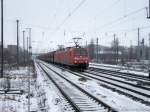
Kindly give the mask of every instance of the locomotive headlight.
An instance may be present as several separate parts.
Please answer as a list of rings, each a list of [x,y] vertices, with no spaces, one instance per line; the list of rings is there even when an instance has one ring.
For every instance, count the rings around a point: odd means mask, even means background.
[[[74,63],[77,63],[77,61],[74,61]]]
[[[77,60],[80,59],[76,57],[73,59]]]

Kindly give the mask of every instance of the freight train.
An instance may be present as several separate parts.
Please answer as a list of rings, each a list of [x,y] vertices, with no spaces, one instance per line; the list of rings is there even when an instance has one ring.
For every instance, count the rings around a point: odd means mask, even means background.
[[[71,67],[82,69],[87,69],[89,65],[89,57],[87,49],[80,47],[69,47],[62,50],[59,50],[43,54],[38,57],[41,60],[52,63],[57,64],[58,64]]]

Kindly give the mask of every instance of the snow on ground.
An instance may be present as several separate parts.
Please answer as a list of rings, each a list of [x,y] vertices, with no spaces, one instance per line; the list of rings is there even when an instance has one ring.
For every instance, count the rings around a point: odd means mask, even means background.
[[[128,67],[118,65],[114,65],[106,64],[94,63],[90,63],[90,65],[100,65],[106,67],[119,68],[126,68]]]
[[[66,72],[68,71],[61,70],[51,65],[48,65],[51,67],[56,71],[60,73],[66,77],[70,79],[74,82],[78,84],[82,87],[88,91],[92,94],[99,98],[101,100],[105,102],[115,108],[120,112],[150,112],[150,107],[147,106],[139,102],[137,102],[131,99],[126,96],[120,94],[116,92],[114,92],[101,86],[100,85],[100,84],[93,80],[84,80],[82,81],[78,76],[74,76],[73,74]]]
[[[148,76],[148,73],[135,71],[127,70],[120,70],[119,72],[125,73],[129,73],[136,74],[137,75]]]
[[[132,100],[123,95],[121,95],[115,92],[112,92],[112,91],[100,86],[99,85],[99,84],[92,81],[88,81],[84,82],[80,82],[82,86],[83,87],[87,90],[92,94],[96,96],[100,99],[104,101],[109,105],[110,105],[115,108],[120,112],[149,112],[150,110],[150,108],[146,106],[145,105]]]
[[[94,63],[90,63],[89,67],[100,68],[108,70],[112,70],[117,71],[124,73],[130,73],[138,75],[147,76],[148,76],[148,72],[142,72],[134,70],[130,70],[128,67],[116,65],[102,64]]]
[[[72,110],[69,110],[69,108],[70,108],[68,104],[64,98],[59,91],[54,85],[44,74],[39,68],[37,64],[35,64],[36,68],[37,75],[38,77],[37,76],[36,86],[38,87],[36,87],[38,90],[38,94],[39,98],[38,99],[39,107],[42,107],[40,108],[42,111],[43,107],[46,111],[47,109],[47,112],[70,112],[70,111],[72,112]]]
[[[12,68],[4,72],[7,73],[8,73],[14,76],[15,75],[28,75],[28,67],[19,67],[19,69],[15,68]]]
[[[16,94],[10,94],[0,95],[0,112],[28,112],[28,77],[30,73],[31,80],[30,93],[30,111],[37,111],[38,108],[37,103],[37,99],[36,94],[34,81],[35,81],[31,76],[33,74],[31,68],[29,73],[29,69],[28,67],[19,67],[19,69],[13,68],[9,70],[5,71],[5,75],[9,76],[9,78],[8,80],[10,84],[10,89],[12,89],[23,90],[23,94],[18,95]],[[7,85],[7,80],[1,79],[0,82],[0,90],[2,90],[4,86],[2,85]],[[4,82],[6,83],[3,83]]]

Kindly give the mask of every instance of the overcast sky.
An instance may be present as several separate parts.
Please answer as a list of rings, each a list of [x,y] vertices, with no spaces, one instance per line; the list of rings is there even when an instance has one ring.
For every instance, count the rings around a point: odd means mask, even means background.
[[[118,37],[121,45],[130,46],[131,40],[133,45],[137,45],[137,28],[140,27],[150,26],[150,21],[146,17],[146,9],[143,7],[148,7],[148,0],[4,0],[4,40],[5,44],[16,44],[16,19],[20,19],[20,25],[19,23],[20,29],[19,33],[20,39],[20,46],[22,46],[22,32],[25,28],[32,27],[32,44],[34,52],[44,50],[48,50],[53,49],[62,44],[66,46],[74,45],[71,43],[73,37],[82,37],[81,44],[84,45],[87,40],[88,44],[92,38],[96,39],[98,36],[100,45],[105,45],[110,46],[110,44],[113,39],[113,34],[116,34],[116,37]],[[145,39],[146,44],[148,44],[148,35],[150,32],[150,28],[140,29],[140,37]],[[27,29],[26,31],[26,37],[28,34]]]

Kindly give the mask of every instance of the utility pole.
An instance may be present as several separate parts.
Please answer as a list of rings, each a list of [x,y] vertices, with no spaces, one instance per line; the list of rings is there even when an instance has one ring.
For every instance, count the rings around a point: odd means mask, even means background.
[[[133,55],[133,51],[132,44],[132,40],[130,40],[130,48],[129,57],[130,63],[132,61]]]
[[[150,19],[150,0],[149,1],[149,7],[146,7],[147,19]]]
[[[26,28],[29,29],[29,39],[27,36],[27,48],[29,48],[28,51],[28,57],[29,55],[28,63],[29,61],[28,73],[29,77],[28,75],[28,112],[30,112],[30,79],[31,65],[31,59],[30,59],[32,55],[32,51],[31,42],[31,28]]]
[[[29,57],[31,57],[32,53],[32,52],[31,39],[31,28],[25,28],[29,30],[29,36],[28,40],[29,38],[28,43],[29,41],[28,45],[29,47],[28,51],[29,53]]]
[[[19,20],[16,20],[17,24],[17,69],[19,65]]]
[[[113,48],[114,54],[113,58],[116,64],[116,34],[114,34],[114,40],[113,45],[114,43]]]
[[[150,66],[150,32],[149,34],[149,68]]]
[[[3,57],[4,59],[3,48],[3,0],[1,0],[1,76],[0,77],[3,78],[3,68],[4,60]]]
[[[116,38],[116,43],[115,41],[116,45],[116,61],[118,65],[119,53],[119,40],[120,39]]]
[[[28,112],[30,112],[30,75],[31,69],[29,64],[28,71]]]
[[[137,60],[139,63],[140,59],[140,28],[138,28],[138,41],[137,54]]]
[[[149,1],[149,10],[148,19],[150,19],[150,0]]]
[[[96,56],[97,62],[98,64],[98,38],[96,39],[97,47],[96,46],[97,51]]]
[[[87,39],[85,43],[86,49],[88,47],[87,44]]]
[[[141,43],[142,45],[142,58],[144,62],[145,59],[145,47],[144,42],[144,38],[143,38]]]
[[[30,59],[32,55],[32,51],[31,38],[31,28],[29,28],[29,47]]]
[[[27,64],[29,60],[28,61],[29,57],[29,37],[27,37],[27,55],[25,56],[27,56],[26,60],[27,58]]]
[[[25,63],[25,31],[23,31],[23,55],[24,65]]]

